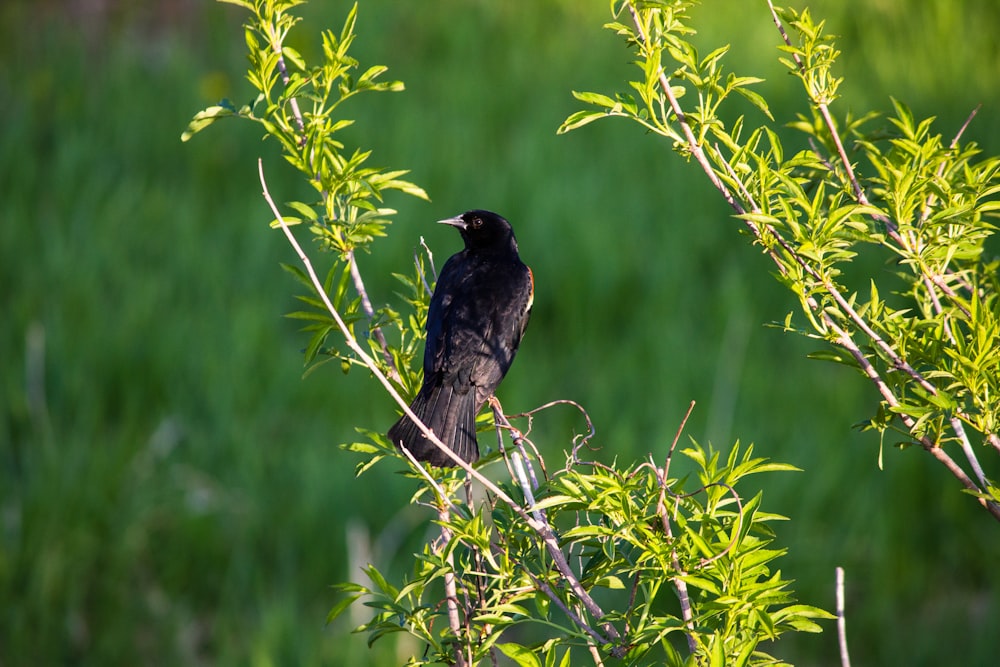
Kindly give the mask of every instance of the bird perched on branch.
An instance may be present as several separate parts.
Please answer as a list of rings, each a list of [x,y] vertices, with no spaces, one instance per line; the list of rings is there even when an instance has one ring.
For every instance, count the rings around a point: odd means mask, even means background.
[[[533,300],[533,274],[520,259],[513,229],[506,219],[490,211],[474,210],[440,222],[458,228],[466,247],[448,259],[442,269],[430,302],[427,318],[422,387],[410,406],[411,410],[446,445],[464,461],[471,463],[479,458],[475,424],[476,415],[501,382],[511,365],[528,322]],[[404,446],[418,459],[437,467],[455,466],[454,461],[428,439],[411,419],[405,415],[388,430],[388,437],[397,447]]]

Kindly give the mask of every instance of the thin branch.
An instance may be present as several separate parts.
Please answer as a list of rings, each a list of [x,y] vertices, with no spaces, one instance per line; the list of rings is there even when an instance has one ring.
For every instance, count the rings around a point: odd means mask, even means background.
[[[835,145],[836,151],[843,167],[850,185],[857,201],[864,206],[870,206],[870,203],[854,172],[852,165],[848,157],[826,102],[813,100],[820,112],[827,128],[830,132]],[[792,47],[791,41],[771,0],[767,0],[774,22],[787,46]],[[891,219],[879,213],[873,213],[872,217],[887,226],[891,233],[895,233],[896,225]],[[800,71],[804,74],[807,69],[797,53],[792,52],[793,59]]]
[[[857,202],[862,205],[872,207],[854,171],[826,102],[813,101],[823,118],[824,123],[834,142],[837,153]],[[873,212],[869,216],[885,226],[888,236],[903,250],[910,254],[917,255],[916,239],[906,240],[899,234],[897,223],[881,213]],[[929,271],[922,264],[920,271],[944,292],[966,316],[970,315],[969,311],[960,301],[957,294],[949,287],[941,276]],[[772,0],[768,0],[772,18],[784,42],[791,48],[791,41],[777,13]],[[978,111],[978,106],[969,116],[951,143],[953,149],[963,133]],[[797,54],[793,52],[793,59],[801,72],[805,73],[805,66]],[[926,220],[934,194],[930,194],[921,221]],[[834,172],[833,166],[823,158],[824,163]],[[943,163],[939,168],[938,175],[943,174]]]
[[[677,444],[688,420],[695,406],[695,401],[692,400],[676,432],[670,447],[661,473],[657,471],[660,493],[658,501],[657,511],[661,518],[664,531],[668,541],[673,543],[672,527],[666,507],[666,495],[668,491],[668,476],[671,460]],[[677,594],[684,623],[686,628],[685,634],[690,652],[693,656],[697,651],[697,643],[693,632],[694,628],[693,615],[688,588],[685,581],[679,576],[674,576],[671,580]],[[671,562],[674,569],[679,575],[685,574],[675,548],[671,548]]]
[[[581,617],[570,609],[560,598],[547,582],[541,579],[534,573],[527,569],[523,570],[532,580],[537,588],[543,592],[572,622],[583,630],[588,635],[598,642],[602,644],[606,643],[606,639],[589,626]]]
[[[418,256],[418,252],[415,248],[414,253],[414,262],[419,274],[422,284],[427,295],[431,296],[433,291],[428,281]],[[420,238],[420,245],[424,250],[430,264],[431,271],[434,277],[434,281],[436,284],[437,277],[433,257],[433,253],[426,243],[422,235]]]
[[[436,493],[438,497],[443,499],[448,503],[450,507],[457,509],[449,494],[441,486],[427,471],[425,467],[418,461],[409,449],[404,446],[400,446],[400,450],[432,487]]]
[[[1000,452],[1000,437],[995,433],[989,433],[987,437],[988,442],[996,449],[999,454]]]
[[[457,595],[454,559],[454,550],[447,547],[452,538],[452,533],[447,526],[450,521],[449,504],[452,502],[439,495],[440,500],[438,514],[441,525],[442,548],[447,549],[446,561],[450,567],[444,574],[444,582],[445,596],[449,626],[453,635],[456,639],[461,637],[463,628],[459,611],[459,604]],[[466,657],[462,649],[463,641],[456,641],[454,645],[455,664],[459,667],[467,667]]]
[[[520,448],[521,457],[517,451],[513,453],[508,464],[508,469],[513,468],[512,477],[518,480],[526,499],[530,503],[529,510],[539,525],[543,527],[545,532],[540,534],[547,549],[556,566],[587,611],[596,618],[600,618],[604,615],[603,611],[584,589],[578,578],[569,565],[560,547],[554,530],[548,520],[546,513],[533,508],[535,502],[532,488],[537,489],[538,483],[530,464],[531,476],[530,484],[522,467],[527,461],[527,456],[523,454],[523,447]],[[496,423],[511,431],[515,444],[522,439],[519,431],[512,426],[503,413],[502,406],[496,397],[492,396],[490,401]],[[616,628],[608,622],[602,627],[609,637],[619,640],[621,637]]]
[[[530,432],[535,414],[556,405],[565,404],[575,407],[584,417],[587,427],[587,433],[573,435],[573,448],[567,460],[567,466],[561,470],[566,472],[572,464],[579,461],[578,452],[583,447],[587,445],[597,432],[587,411],[582,405],[575,401],[567,399],[558,399],[544,404],[528,411],[511,416],[511,418],[519,418],[524,417],[528,419],[528,431]],[[544,461],[538,456],[539,461],[543,468],[543,474],[547,475],[544,466]]]
[[[839,649],[842,667],[850,667],[850,662],[846,634],[846,621],[844,591],[844,569],[838,566],[836,569],[836,609],[838,636]]]
[[[588,642],[588,649],[594,662],[597,667],[605,667],[599,651],[596,645],[591,642]]]
[[[934,311],[941,319],[944,331],[951,344],[955,346],[956,340],[949,323],[949,319],[944,313],[942,305],[935,290],[932,282],[929,276],[925,274],[923,277],[923,283],[931,300]]]
[[[564,404],[572,406],[576,408],[583,415],[587,425],[588,433],[585,437],[589,439],[596,433],[591,419],[586,409],[577,402],[569,399],[558,399],[546,403],[530,410],[510,416],[511,418],[530,417],[537,413],[547,409],[556,405]]]
[[[534,468],[531,464],[525,446],[526,439],[519,429],[513,426],[507,418],[504,413],[502,405],[497,397],[494,394],[489,400],[494,416],[494,420],[498,428],[503,428],[510,432],[512,441],[514,445],[521,454],[524,460],[524,464],[527,468],[527,472],[530,478],[530,488],[536,491],[539,487],[539,483]],[[541,458],[533,443],[530,443],[536,459],[541,463]]]
[[[963,451],[979,482],[982,489],[986,489],[989,486],[984,472],[980,464],[970,441],[965,431],[962,421],[956,416],[952,416],[949,421],[953,430],[958,437]]]
[[[527,440],[523,434],[511,424],[504,414],[502,404],[494,394],[489,400],[494,417],[495,430],[498,444],[498,448],[502,455],[511,479],[516,479],[521,488],[529,508],[535,504],[534,492],[538,489],[539,485],[535,471],[525,446],[526,441],[531,448],[534,458],[542,467],[543,474],[545,474],[544,462],[533,442]],[[503,430],[509,431],[515,449],[509,452],[503,443]],[[547,521],[543,511],[531,510],[540,521]]]
[[[675,434],[668,452],[663,469],[663,477],[665,482],[668,475],[671,461],[677,444],[689,418],[697,402],[692,400]]]
[[[894,367],[905,372],[931,395],[938,395],[938,389],[905,361],[872,329],[830,282],[822,280],[823,287],[834,299],[842,311],[874,342]],[[964,430],[961,420],[957,416],[950,419],[950,423],[982,488],[978,488],[972,481],[941,448],[921,437],[923,447],[947,466],[968,489],[979,491],[988,486],[980,464]],[[838,156],[850,183],[856,199],[862,206],[871,206],[854,172],[826,103],[814,100],[834,141]],[[971,315],[941,276],[921,265],[920,270],[936,311],[940,314],[943,310],[935,291],[927,282],[931,282],[942,290],[966,316]],[[872,218],[886,225],[889,236],[902,248],[911,253],[916,241],[908,242],[899,235],[897,225],[887,217],[878,213],[871,213]],[[876,384],[884,397],[893,395],[885,383],[866,359],[862,366],[866,373]],[[768,0],[773,20],[786,44],[792,45],[772,1]],[[961,136],[978,111],[978,106],[969,116],[952,141],[951,148],[955,149]],[[1000,520],[1000,506],[980,498],[980,503]],[[824,310],[822,318],[843,334],[842,341],[851,338],[835,324]],[[917,422],[904,416],[903,420],[912,433]],[[798,55],[792,53],[796,64],[804,74],[805,67]],[[931,194],[926,203],[923,219],[928,217],[928,210],[933,202]],[[802,260],[799,264],[812,275],[816,274]],[[950,339],[955,340],[946,320],[945,328]],[[890,406],[899,405],[894,396],[889,402]],[[944,163],[938,168],[938,177],[943,173]],[[851,350],[856,359],[860,356]]]
[[[277,64],[283,85],[287,88],[290,82],[290,78],[283,55],[283,48],[281,38],[274,30],[274,25],[269,22],[268,27],[269,37],[273,51],[277,56]],[[305,133],[305,126],[303,117],[296,98],[292,96],[289,101],[296,124],[301,134],[299,141],[299,147],[305,147],[307,140]]]
[[[373,321],[375,313],[357,264],[354,249],[347,252],[347,258],[353,283],[356,291],[360,296],[361,304],[369,322]],[[388,374],[391,379],[398,382],[400,378],[386,339],[380,327],[369,329],[379,344],[384,359],[389,370]]]
[[[982,107],[981,102],[972,110],[967,118],[954,137],[949,145],[951,149],[955,149],[957,147],[960,140],[965,131],[971,123]]]
[[[955,150],[961,137],[981,108],[983,104],[979,104],[973,109],[952,140],[949,145],[949,150]],[[933,205],[937,199],[935,193],[931,192],[926,198],[920,221],[922,223],[926,222],[930,216],[931,210]],[[936,177],[942,177],[945,169],[945,163],[943,160],[936,171]]]

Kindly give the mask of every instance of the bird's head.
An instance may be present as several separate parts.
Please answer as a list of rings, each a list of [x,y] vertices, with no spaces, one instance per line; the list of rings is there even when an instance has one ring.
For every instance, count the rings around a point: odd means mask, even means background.
[[[482,210],[472,210],[455,217],[442,220],[438,223],[450,225],[458,229],[465,243],[467,249],[479,252],[517,252],[517,246],[513,231],[509,222],[501,216],[493,212]]]

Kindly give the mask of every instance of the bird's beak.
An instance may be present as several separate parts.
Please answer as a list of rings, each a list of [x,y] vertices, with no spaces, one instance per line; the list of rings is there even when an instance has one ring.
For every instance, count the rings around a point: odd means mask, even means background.
[[[436,221],[440,224],[445,224],[456,227],[463,230],[467,227],[467,224],[460,215],[455,217]]]

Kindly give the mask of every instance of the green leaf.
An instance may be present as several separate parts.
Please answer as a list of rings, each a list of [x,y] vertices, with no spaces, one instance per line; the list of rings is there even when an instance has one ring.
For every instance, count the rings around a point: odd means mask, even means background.
[[[584,92],[572,91],[572,94],[576,99],[585,103],[592,104],[608,108],[613,108],[618,106],[618,102],[607,96],[599,93],[589,92]]]
[[[197,113],[190,122],[186,130],[181,136],[181,140],[185,142],[218,119],[235,115],[231,107],[220,105],[217,105],[208,107],[202,111]]]
[[[538,502],[530,509],[533,511],[539,511],[562,505],[572,504],[577,506],[579,503],[579,499],[566,495],[554,495],[545,498]]]
[[[608,113],[599,111],[579,111],[570,115],[557,130],[557,134],[563,134],[588,124],[599,119],[608,117]]]
[[[598,586],[614,590],[623,590],[626,588],[624,583],[618,576],[609,575],[597,579],[594,583],[594,586]]]
[[[532,651],[521,645],[507,642],[509,643],[497,643],[496,646],[504,655],[512,660],[520,667],[542,667],[542,664]]]
[[[769,109],[769,107],[764,97],[755,91],[741,87],[734,88],[735,92],[741,95],[762,112],[766,115],[769,120],[773,121],[774,119]]]
[[[850,354],[838,349],[831,349],[829,350],[821,350],[808,353],[806,356],[811,359],[829,361],[855,368],[859,367],[857,360]]]
[[[300,218],[293,216],[282,216],[280,219],[276,218],[269,222],[269,227],[273,229],[277,228],[281,228],[283,222],[286,227],[297,226],[303,222]]]
[[[304,219],[311,221],[316,221],[319,217],[314,207],[298,201],[290,201],[286,203],[289,207],[294,209],[303,216]]]
[[[348,443],[341,445],[341,448],[347,451],[364,454],[371,454],[383,451],[379,447],[370,443],[362,442],[354,442],[352,443]]]
[[[291,62],[294,66],[300,70],[306,70],[306,65],[304,60],[297,50],[287,46],[282,46],[282,55],[286,60]]]
[[[327,616],[326,623],[328,624],[334,621],[340,614],[354,603],[358,599],[362,597],[363,593],[358,593],[346,597],[333,606]]]

